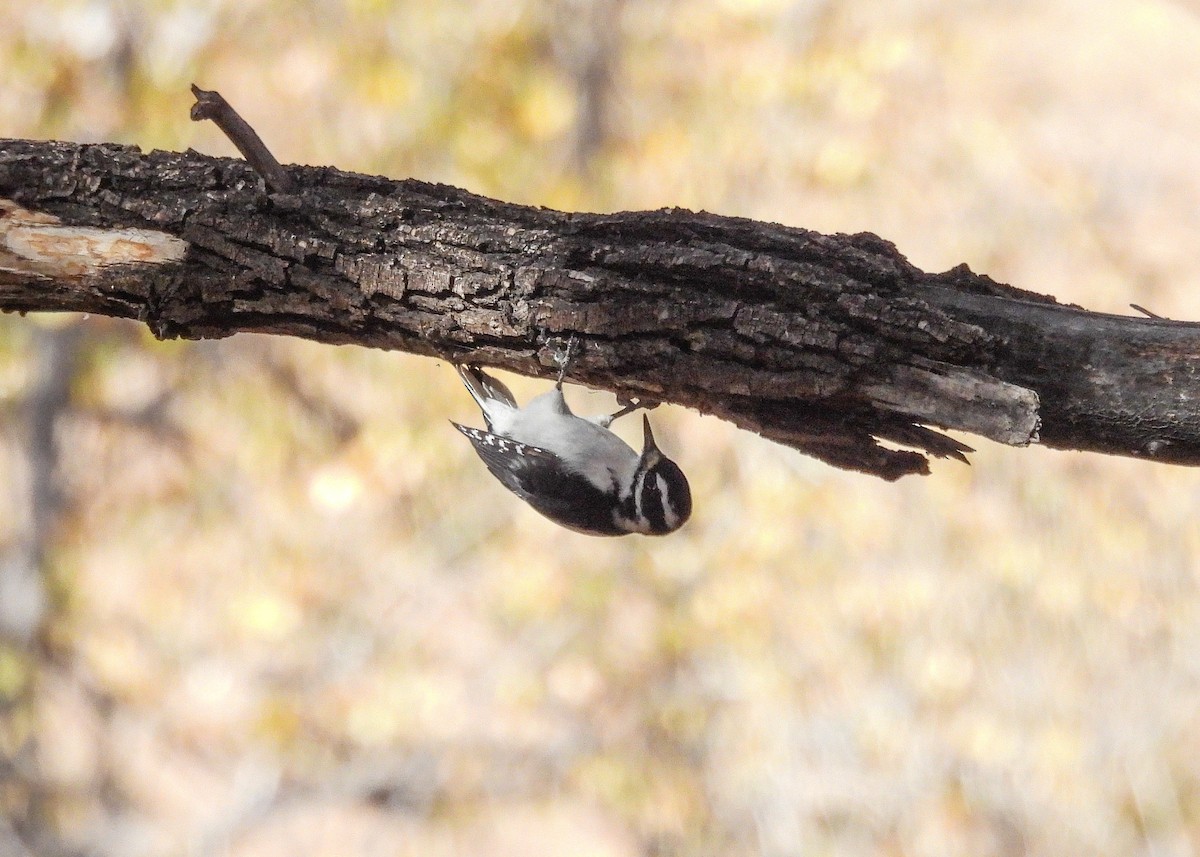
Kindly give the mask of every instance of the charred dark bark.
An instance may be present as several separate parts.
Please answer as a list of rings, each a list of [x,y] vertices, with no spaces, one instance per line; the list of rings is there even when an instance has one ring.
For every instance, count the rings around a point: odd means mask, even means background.
[[[252,169],[241,161],[107,145],[0,140],[0,196],[47,215],[67,226],[155,230],[188,242],[174,258],[148,253],[142,264],[55,265],[70,242],[31,253],[14,206],[0,212],[0,310],[79,311],[141,319],[160,337],[208,338],[253,331],[406,351],[548,376],[555,371],[541,334],[579,333],[583,348],[570,373],[576,381],[629,396],[675,402],[722,418],[835,464],[891,479],[928,470],[925,454],[960,457],[968,448],[928,427],[959,429],[1015,445],[1037,440],[1049,446],[1145,457],[1182,464],[1200,464],[1200,325],[1098,314],[996,283],[963,267],[930,275],[911,266],[893,245],[871,234],[837,235],[682,210],[578,215],[508,204],[444,186],[345,173],[331,168],[287,167],[295,193],[267,196]],[[886,449],[879,438],[920,451]]]

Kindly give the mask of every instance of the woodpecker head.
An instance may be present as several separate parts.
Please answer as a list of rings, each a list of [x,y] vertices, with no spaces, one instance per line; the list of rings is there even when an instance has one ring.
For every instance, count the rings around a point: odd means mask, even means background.
[[[644,446],[634,475],[632,496],[636,531],[651,535],[666,535],[680,528],[689,519],[692,509],[690,487],[682,470],[659,450],[655,442],[648,417],[644,416]]]

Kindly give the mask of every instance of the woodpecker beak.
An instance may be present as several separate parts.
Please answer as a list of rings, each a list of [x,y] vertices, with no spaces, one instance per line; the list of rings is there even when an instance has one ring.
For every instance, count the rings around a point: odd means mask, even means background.
[[[661,454],[655,442],[648,416],[643,414],[644,440],[644,446],[641,459],[645,460],[650,459],[652,455],[657,456]]]

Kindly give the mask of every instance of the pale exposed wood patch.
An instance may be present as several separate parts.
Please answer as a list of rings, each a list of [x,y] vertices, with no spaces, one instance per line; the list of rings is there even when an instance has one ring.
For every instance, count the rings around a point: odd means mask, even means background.
[[[0,199],[0,269],[50,278],[87,276],[109,266],[129,264],[163,264],[183,261],[188,243],[167,233],[135,228],[109,229],[63,225],[59,219],[45,213],[30,211],[9,200]]]
[[[1038,440],[1040,400],[1036,392],[989,376],[977,370],[924,361],[924,366],[895,366],[884,381],[863,387],[877,406],[914,417],[917,421],[931,425],[965,430],[1008,445],[1025,446]]]

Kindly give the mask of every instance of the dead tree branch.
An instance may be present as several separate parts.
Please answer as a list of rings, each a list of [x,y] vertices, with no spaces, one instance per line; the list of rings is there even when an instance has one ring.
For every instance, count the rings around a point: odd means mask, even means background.
[[[295,188],[286,195],[265,195],[251,167],[241,161],[109,145],[0,140],[0,222],[0,308],[9,311],[78,311],[141,319],[160,337],[212,338],[252,330],[471,361],[538,376],[554,373],[543,334],[578,333],[584,345],[572,379],[630,397],[674,402],[717,416],[834,464],[891,479],[928,470],[926,454],[961,457],[969,448],[933,429],[956,429],[1017,446],[1028,442],[1192,465],[1200,462],[1200,325],[1093,313],[975,275],[964,266],[938,275],[918,271],[888,242],[871,234],[821,235],[807,230],[681,210],[595,214],[566,213],[503,203],[450,187],[299,166],[283,167]]]

